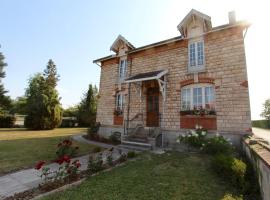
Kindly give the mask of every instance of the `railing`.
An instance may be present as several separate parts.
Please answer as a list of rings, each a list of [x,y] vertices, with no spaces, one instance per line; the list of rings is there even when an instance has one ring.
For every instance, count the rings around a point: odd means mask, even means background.
[[[124,120],[124,135],[128,135],[130,130],[135,129],[138,124],[139,124],[139,119],[135,126],[131,126],[133,125],[132,122],[133,122],[141,116],[141,122],[143,126],[143,113],[137,113],[134,117],[129,120]]]

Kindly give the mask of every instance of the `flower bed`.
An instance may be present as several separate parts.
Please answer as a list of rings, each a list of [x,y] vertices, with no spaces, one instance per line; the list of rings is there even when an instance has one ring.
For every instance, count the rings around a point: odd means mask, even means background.
[[[80,170],[81,164],[79,160],[73,160],[72,162],[69,156],[64,156],[54,161],[60,166],[57,170],[51,170],[49,167],[45,166],[46,161],[41,161],[36,164],[36,170],[41,171],[41,177],[43,181],[38,187],[33,189],[22,192],[6,198],[3,200],[17,200],[15,199],[26,200],[31,199],[44,193],[49,192],[66,185],[72,184],[78,181],[82,180],[87,177],[96,175],[101,171],[109,170],[122,164],[129,158],[127,154],[124,153],[120,150],[118,150],[119,156],[116,160],[112,160],[112,155],[114,151],[113,147],[112,149],[99,153],[89,156],[88,166],[86,170]],[[102,154],[106,156],[106,161],[104,162],[102,158]]]

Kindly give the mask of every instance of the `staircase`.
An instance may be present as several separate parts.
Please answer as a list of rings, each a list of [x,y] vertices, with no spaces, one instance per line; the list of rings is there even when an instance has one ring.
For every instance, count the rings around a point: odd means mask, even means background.
[[[135,129],[131,129],[128,134],[123,137],[122,140],[121,145],[118,146],[129,150],[140,151],[148,151],[152,149],[152,145],[149,143],[148,138],[148,131],[141,125],[137,125]]]

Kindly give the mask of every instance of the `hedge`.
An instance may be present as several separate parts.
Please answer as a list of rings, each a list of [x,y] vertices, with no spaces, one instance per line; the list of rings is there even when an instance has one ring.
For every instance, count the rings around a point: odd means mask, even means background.
[[[254,127],[263,128],[270,129],[270,120],[253,120],[252,123],[253,128]]]
[[[0,128],[12,128],[14,126],[16,119],[14,116],[10,115],[0,115]]]

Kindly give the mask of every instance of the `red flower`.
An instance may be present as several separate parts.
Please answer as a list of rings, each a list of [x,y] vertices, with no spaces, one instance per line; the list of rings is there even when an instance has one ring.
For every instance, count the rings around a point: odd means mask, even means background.
[[[60,158],[55,161],[55,162],[59,164],[60,166],[64,161],[64,159],[62,158]]]
[[[66,155],[65,156],[64,154],[63,159],[66,163],[70,163],[70,157]]]
[[[45,163],[45,161],[40,161],[36,164],[35,169],[38,170],[42,168],[42,167]]]

